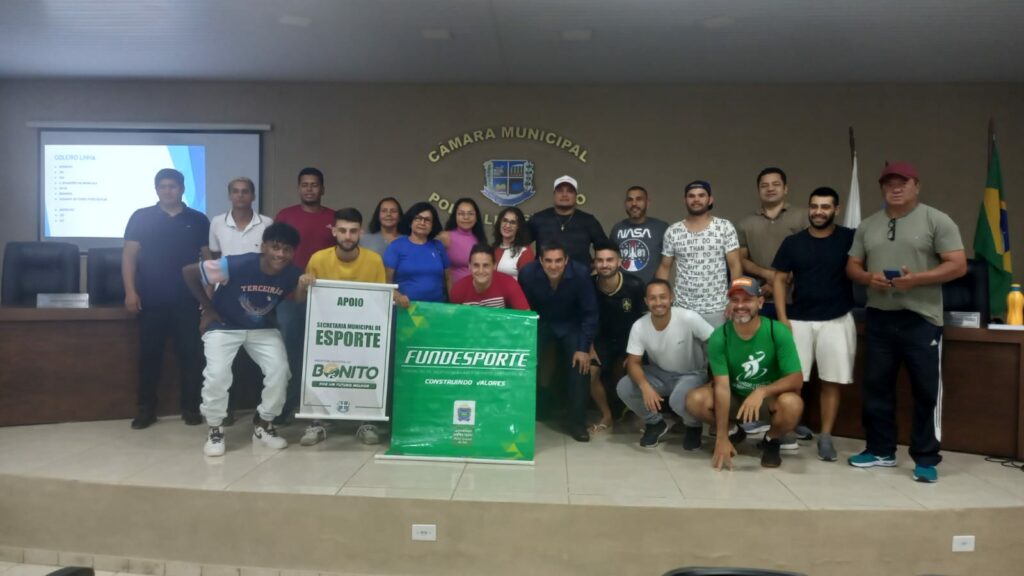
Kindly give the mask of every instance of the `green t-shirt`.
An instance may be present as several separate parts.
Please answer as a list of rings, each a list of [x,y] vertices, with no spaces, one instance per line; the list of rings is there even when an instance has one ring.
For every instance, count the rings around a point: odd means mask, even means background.
[[[849,256],[864,260],[866,270],[873,273],[899,269],[904,265],[912,272],[924,272],[941,264],[940,254],[964,249],[958,227],[947,214],[924,204],[918,204],[911,212],[899,218],[891,219],[884,211],[880,211],[863,220],[857,228]],[[912,288],[907,291],[893,289],[885,290],[867,288],[867,307],[883,310],[910,310],[920,315],[931,324],[940,327],[943,323],[942,284],[931,284]],[[893,240],[889,240],[890,220],[893,227]]]
[[[708,359],[712,374],[718,376],[728,375],[732,392],[744,398],[757,387],[768,385],[791,373],[801,372],[801,365],[791,331],[783,324],[761,316],[759,329],[750,340],[744,340],[735,331],[731,321],[715,329],[708,342]]]

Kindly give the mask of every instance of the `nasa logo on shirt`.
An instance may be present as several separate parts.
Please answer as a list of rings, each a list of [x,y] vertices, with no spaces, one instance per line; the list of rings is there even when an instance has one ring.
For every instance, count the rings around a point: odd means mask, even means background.
[[[624,240],[620,243],[619,248],[622,262],[621,266],[624,271],[633,272],[638,272],[644,269],[650,261],[651,256],[649,247],[641,239],[632,238]]]

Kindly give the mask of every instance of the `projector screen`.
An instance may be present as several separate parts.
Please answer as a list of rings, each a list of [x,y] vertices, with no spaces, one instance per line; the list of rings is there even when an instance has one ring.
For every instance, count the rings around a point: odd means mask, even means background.
[[[246,176],[256,183],[257,199],[253,209],[259,211],[260,183],[260,133],[183,131],[65,130],[40,130],[41,208],[40,240],[75,242],[83,251],[93,247],[120,246],[128,219],[135,210],[155,204],[157,200],[153,178],[160,169],[173,168],[184,174],[185,188],[183,200],[188,206],[212,217],[230,210],[226,184],[235,177]]]

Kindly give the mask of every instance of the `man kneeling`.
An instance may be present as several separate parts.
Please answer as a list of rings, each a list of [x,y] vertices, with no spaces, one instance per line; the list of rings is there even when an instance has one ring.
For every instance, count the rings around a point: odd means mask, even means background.
[[[287,448],[287,441],[279,436],[272,422],[280,413],[285,400],[289,372],[284,342],[271,314],[281,300],[299,287],[296,298],[300,302],[306,299],[306,289],[313,280],[312,276],[300,278],[301,271],[290,264],[299,241],[299,234],[292,226],[279,222],[267,227],[262,237],[261,252],[225,257],[187,266],[182,270],[186,283],[201,305],[200,331],[203,335],[206,362],[200,409],[209,426],[208,438],[203,451],[208,456],[223,456],[225,449],[221,425],[226,413],[229,390],[232,384],[232,363],[240,347],[244,347],[265,375],[261,403],[257,408],[253,441],[275,449]],[[217,286],[211,301],[205,287]]]
[[[715,330],[708,342],[708,360],[713,376],[712,384],[695,389],[687,396],[686,409],[692,414],[716,427],[717,433],[712,465],[717,469],[727,466],[732,470],[732,457],[737,453],[734,444],[744,440],[747,434],[738,425],[733,435],[729,434],[730,423],[736,420],[745,423],[759,420],[770,421],[771,425],[762,442],[762,466],[772,468],[781,465],[780,438],[793,430],[799,422],[804,406],[799,394],[803,382],[800,362],[791,332],[784,324],[760,316],[759,311],[764,301],[757,281],[747,277],[740,277],[733,281],[728,292],[731,320]]]

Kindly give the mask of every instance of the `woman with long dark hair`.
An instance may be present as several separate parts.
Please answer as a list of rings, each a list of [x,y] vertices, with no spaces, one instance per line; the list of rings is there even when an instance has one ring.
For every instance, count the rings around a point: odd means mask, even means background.
[[[368,233],[361,236],[360,245],[373,251],[383,256],[384,252],[389,244],[399,236],[398,225],[403,215],[402,207],[395,197],[386,197],[378,202],[368,226]]]
[[[517,278],[519,271],[527,264],[535,259],[535,254],[529,246],[530,240],[529,230],[524,216],[521,210],[515,207],[505,207],[499,214],[493,229],[494,241],[493,247],[495,254],[496,270]]]
[[[445,230],[437,237],[446,247],[451,267],[451,280],[452,284],[470,274],[469,265],[470,252],[473,246],[479,243],[488,244],[483,222],[483,217],[477,204],[473,199],[466,197],[458,199],[454,204],[453,209],[445,226]]]

